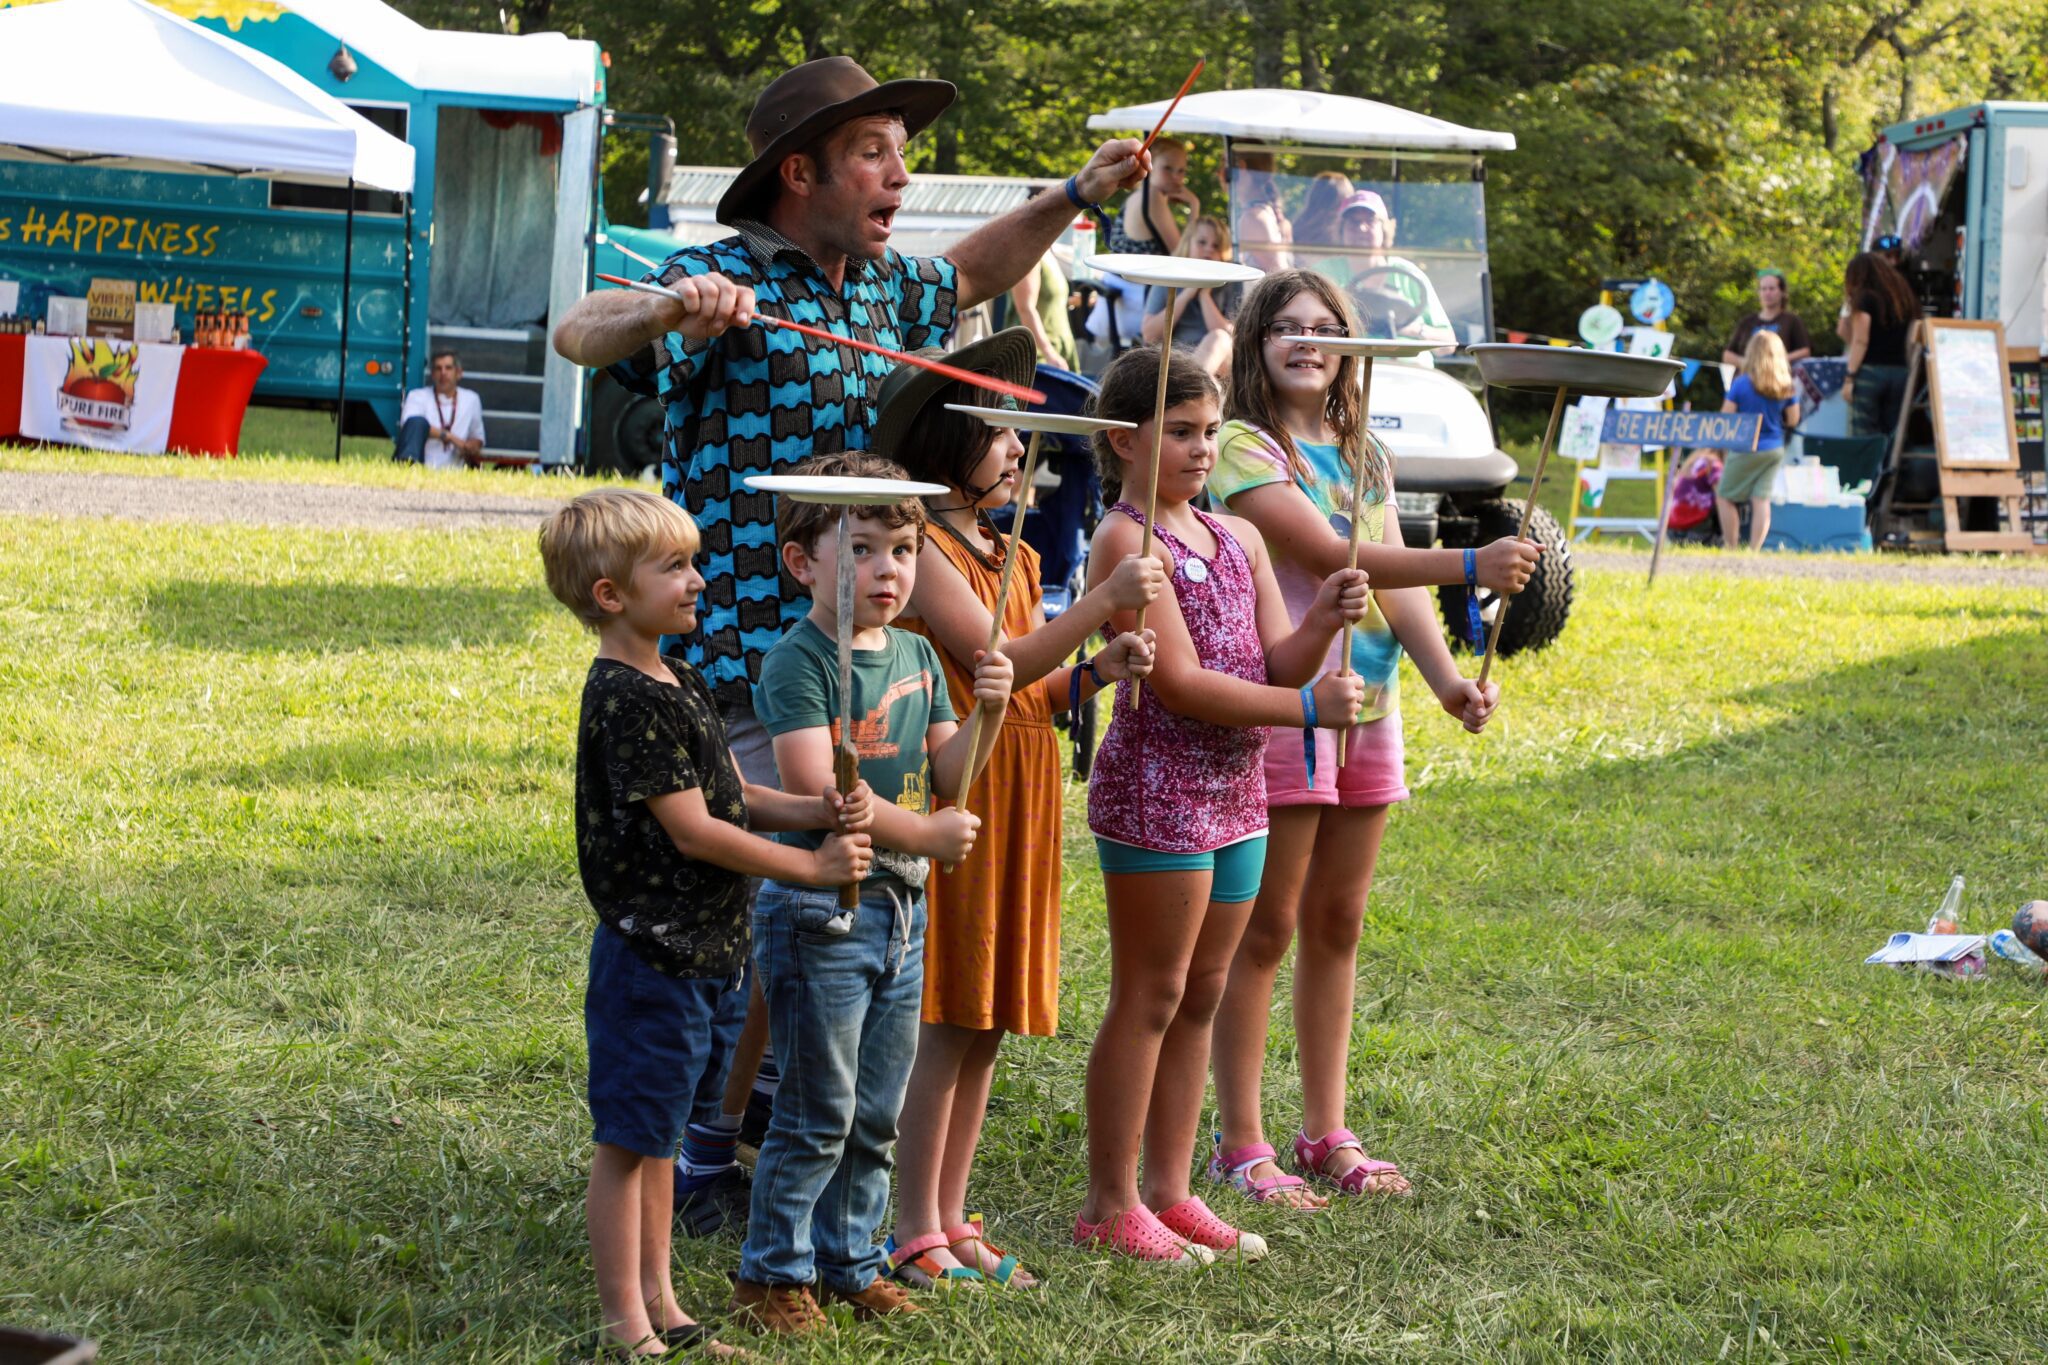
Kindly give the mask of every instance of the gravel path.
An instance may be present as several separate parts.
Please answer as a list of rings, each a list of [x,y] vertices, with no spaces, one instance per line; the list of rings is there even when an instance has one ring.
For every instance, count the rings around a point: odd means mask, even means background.
[[[0,513],[333,528],[404,529],[533,528],[556,504],[546,499],[368,487],[118,475],[0,471]],[[1717,575],[2048,589],[2048,560],[1989,562],[1963,556],[1857,559],[1829,555],[1667,554],[1659,575]],[[1648,549],[1580,545],[1573,548],[1575,561],[1590,568],[1648,573]]]
[[[117,475],[0,471],[0,513],[333,528],[404,529],[534,528],[557,504],[545,499],[370,487]]]
[[[1832,554],[1667,554],[1659,565],[1659,576],[1708,574],[1724,576],[1879,582],[1961,587],[2002,586],[2048,590],[2048,555],[2029,562],[2024,560],[1986,561],[1967,556],[1890,556],[1880,559],[1854,559]],[[1651,555],[1647,548],[1637,550],[1579,545],[1572,547],[1574,563],[1605,570],[1630,571],[1647,575]]]

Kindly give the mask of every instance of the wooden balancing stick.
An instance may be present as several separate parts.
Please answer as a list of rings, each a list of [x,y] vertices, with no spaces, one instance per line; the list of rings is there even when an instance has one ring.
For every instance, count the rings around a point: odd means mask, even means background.
[[[1149,483],[1141,541],[1140,558],[1151,557],[1163,440],[1163,430],[1170,360],[1173,350],[1171,331],[1178,287],[1169,283],[1165,287],[1164,316],[1168,321],[1168,329],[1159,347],[1159,363],[1152,429],[1153,435]],[[1131,695],[1133,710],[1137,710],[1141,701],[1143,686],[1142,679],[1133,679]],[[1135,631],[1141,635],[1145,628],[1146,607],[1140,606],[1136,612]]]
[[[837,335],[824,329],[756,312],[752,321],[765,326],[789,330],[820,340],[917,366],[957,381],[1029,403],[1042,404],[1048,400],[1042,391],[963,369],[938,361],[875,344]],[[679,296],[663,286],[600,272],[595,278],[632,291],[672,298]]]
[[[1349,546],[1346,562],[1348,567],[1357,568],[1361,541],[1367,465],[1366,451],[1363,447],[1355,453],[1354,483],[1349,522]],[[1365,427],[1361,443],[1370,443],[1370,399],[1373,371],[1373,356],[1361,355],[1361,388],[1360,411]],[[1351,675],[1355,624],[1346,622],[1341,633],[1340,675]],[[1348,742],[1351,726],[1347,725],[1337,732],[1337,763],[1340,771],[1348,760]]]
[[[1517,539],[1526,539],[1547,462],[1557,435],[1568,392],[1566,386],[1558,386],[1553,406],[1517,534]],[[1497,653],[1498,642],[1512,599],[1504,593],[1500,598],[1494,621],[1488,635],[1487,646],[1477,684],[1482,689],[1486,684]]]
[[[835,593],[839,736],[833,754],[834,783],[843,797],[851,793],[859,783],[859,766],[854,729],[854,703],[852,681],[852,643],[855,625],[856,572],[850,547],[852,508],[861,505],[884,505],[912,497],[946,492],[944,485],[903,480],[832,476],[748,475],[743,482],[751,490],[797,501],[833,505],[838,507]],[[861,888],[857,882],[840,887],[837,901],[843,911],[857,908]]]
[[[1032,484],[1043,432],[1034,428],[1031,433],[1016,495],[1013,501],[1013,519],[986,647],[991,654],[1001,646],[1007,602],[1015,575],[1025,517],[1025,501]],[[968,800],[974,784],[982,773],[983,765],[977,761],[977,747],[985,708],[976,703],[969,718],[967,750],[970,767],[960,785],[956,804],[963,814],[968,813]]]
[[[851,506],[840,505],[835,553],[836,573],[836,654],[840,709],[839,742],[834,751],[834,781],[843,799],[852,793],[859,782],[859,760],[853,734],[854,708],[852,692],[852,646],[856,576],[851,544]],[[840,886],[837,905],[843,910],[857,909],[861,893],[860,882]]]

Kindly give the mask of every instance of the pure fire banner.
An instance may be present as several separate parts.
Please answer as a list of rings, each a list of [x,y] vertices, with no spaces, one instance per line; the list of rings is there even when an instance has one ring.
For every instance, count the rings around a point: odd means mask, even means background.
[[[26,338],[20,433],[29,438],[94,448],[158,454],[166,450],[183,348],[102,338],[33,336]]]

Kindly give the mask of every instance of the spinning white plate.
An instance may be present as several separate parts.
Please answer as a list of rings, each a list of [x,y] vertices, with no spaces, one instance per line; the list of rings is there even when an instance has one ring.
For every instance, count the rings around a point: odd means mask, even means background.
[[[1443,349],[1448,343],[1396,339],[1351,337],[1339,338],[1327,338],[1304,336],[1298,339],[1318,349],[1340,355],[1352,355],[1370,358],[1406,358]]]
[[[1085,435],[1098,430],[1111,429],[1136,430],[1136,423],[1083,416],[1025,410],[1021,411],[950,403],[945,405],[947,409],[981,418],[987,425],[1007,429]]]
[[[1202,258],[1141,254],[1096,254],[1085,259],[1093,271],[1113,274],[1137,284],[1176,288],[1196,288],[1254,281],[1263,277],[1264,272],[1254,267],[1233,262],[1215,261]]]
[[[943,494],[949,491],[944,485],[895,479],[830,476],[759,475],[743,478],[744,485],[756,491],[775,494],[803,502],[836,505],[883,505],[902,501],[905,497]]]

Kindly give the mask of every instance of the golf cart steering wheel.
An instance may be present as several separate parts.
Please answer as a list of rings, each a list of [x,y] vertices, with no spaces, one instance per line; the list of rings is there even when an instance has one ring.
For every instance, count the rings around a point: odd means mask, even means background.
[[[1404,277],[1415,282],[1424,301],[1430,297],[1430,286],[1426,277],[1404,266],[1385,264],[1363,268],[1355,274],[1351,288],[1352,295],[1367,315],[1368,332],[1373,322],[1381,322],[1388,328],[1390,335],[1398,336],[1424,314],[1427,303],[1416,303],[1405,295],[1380,283],[1366,282]]]

